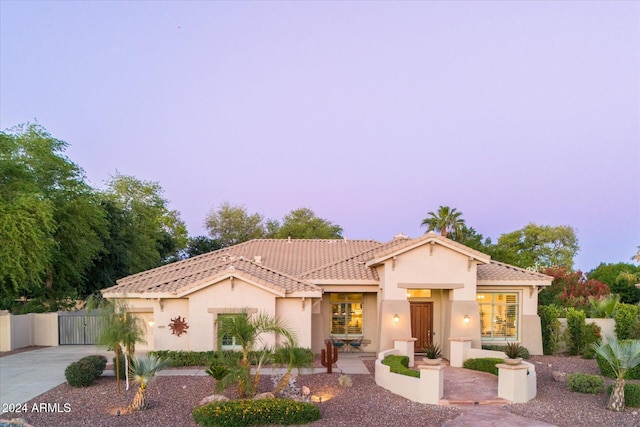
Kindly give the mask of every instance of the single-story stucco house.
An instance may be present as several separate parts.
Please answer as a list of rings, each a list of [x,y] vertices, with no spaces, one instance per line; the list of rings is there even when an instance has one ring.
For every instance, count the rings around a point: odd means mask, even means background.
[[[226,337],[218,339],[216,320],[221,316],[234,315],[248,309],[250,313],[265,312],[286,322],[297,335],[299,345],[320,353],[330,335],[344,339],[364,338],[367,351],[376,352],[393,347],[396,339],[414,338],[417,352],[429,342],[439,343],[446,358],[449,353],[449,338],[470,338],[472,347],[518,341],[533,354],[542,354],[541,324],[537,314],[538,292],[552,283],[552,277],[491,260],[489,256],[435,233],[428,233],[416,238],[399,235],[387,243],[368,240],[257,239],[123,278],[114,286],[102,291],[104,297],[125,299],[130,309],[148,323],[146,349],[205,351],[220,348],[234,348],[234,342]],[[175,319],[186,322],[188,328],[184,334],[175,334]]]

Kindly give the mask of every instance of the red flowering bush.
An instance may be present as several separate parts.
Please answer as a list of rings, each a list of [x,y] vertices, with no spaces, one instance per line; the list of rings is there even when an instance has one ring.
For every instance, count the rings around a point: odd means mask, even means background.
[[[588,276],[580,271],[573,271],[565,267],[550,267],[541,271],[541,273],[555,277],[551,286],[543,290],[540,294],[540,304],[547,305],[554,303],[565,308],[572,307],[578,309],[582,309],[586,312],[590,306],[589,301],[589,297],[600,298],[610,294],[611,290],[607,284],[593,279],[589,279]]]

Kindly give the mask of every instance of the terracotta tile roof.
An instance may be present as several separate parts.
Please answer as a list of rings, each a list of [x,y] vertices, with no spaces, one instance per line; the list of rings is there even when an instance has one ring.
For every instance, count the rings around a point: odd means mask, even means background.
[[[318,281],[325,280],[329,281],[334,280],[348,280],[379,281],[377,270],[366,266],[366,262],[372,259],[379,252],[391,248],[396,248],[405,244],[405,239],[397,239],[386,243],[375,246],[370,249],[355,255],[349,258],[321,266],[313,270],[306,272],[302,277],[306,279]]]
[[[322,291],[316,286],[310,282],[355,281],[378,281],[377,271],[366,264],[431,240],[468,254],[487,264],[478,265],[478,281],[550,281],[551,277],[490,260],[489,256],[434,233],[428,233],[415,239],[401,238],[385,243],[368,240],[262,239],[254,240],[126,277],[117,281],[117,285],[102,291],[109,294],[182,293],[198,287],[234,272],[236,276],[243,277],[282,293],[301,291]]]
[[[213,282],[217,279],[231,274],[257,283],[282,293],[289,293],[299,291],[321,292],[321,289],[316,286],[270,269],[239,257],[206,257],[196,260],[197,256],[192,264],[188,263],[181,265],[184,261],[157,268],[146,272],[124,278],[118,281],[116,286],[104,290],[105,293],[125,293],[130,295],[138,293],[182,293],[208,282]],[[178,268],[170,269],[173,264]]]
[[[491,260],[490,263],[482,265],[478,265],[477,271],[478,281],[549,281],[549,285],[553,278],[553,277],[524,269],[496,261]]]

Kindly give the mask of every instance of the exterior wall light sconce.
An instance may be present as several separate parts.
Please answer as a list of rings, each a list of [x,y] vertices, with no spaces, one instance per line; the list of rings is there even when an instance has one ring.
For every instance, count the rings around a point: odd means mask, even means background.
[[[154,326],[154,320],[150,320],[149,322],[148,320],[148,324],[151,328],[152,327]]]
[[[393,320],[394,324],[398,324],[399,322],[399,315],[397,314],[395,314],[393,318]]]
[[[464,323],[468,325],[470,323],[470,319],[469,315],[465,315],[464,318]]]

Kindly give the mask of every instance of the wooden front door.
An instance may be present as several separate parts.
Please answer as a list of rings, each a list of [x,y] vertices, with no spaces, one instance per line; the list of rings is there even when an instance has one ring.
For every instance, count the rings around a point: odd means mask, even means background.
[[[432,342],[433,332],[433,302],[410,302],[411,327],[412,337],[417,338],[415,345],[415,352],[421,352],[424,347]]]

